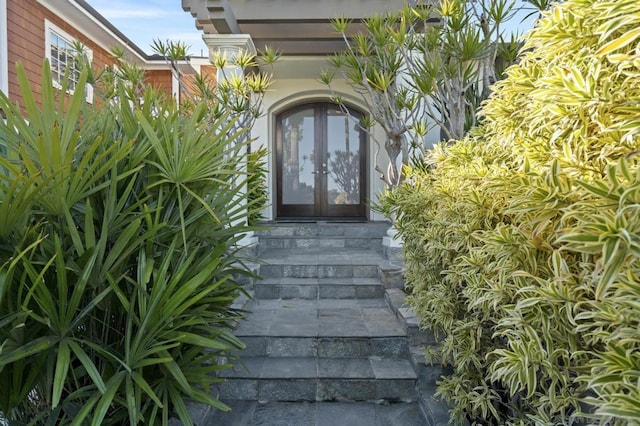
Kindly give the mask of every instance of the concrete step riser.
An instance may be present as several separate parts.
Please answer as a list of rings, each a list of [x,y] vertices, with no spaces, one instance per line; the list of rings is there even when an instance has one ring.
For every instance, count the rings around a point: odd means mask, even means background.
[[[415,379],[345,379],[299,378],[273,379],[231,378],[216,387],[215,394],[224,399],[270,401],[369,401],[408,402],[416,400]]]
[[[282,337],[260,336],[238,336],[242,342],[248,347],[242,352],[242,356],[249,357],[310,357],[333,358],[357,358],[374,356],[385,357],[409,357],[409,347],[405,337],[377,337],[373,338],[361,337]]]
[[[265,284],[258,282],[255,287],[255,297],[258,299],[369,299],[380,298],[384,296],[384,289],[382,285],[355,285],[333,284],[311,285],[279,284]]]
[[[263,278],[359,278],[378,278],[378,266],[374,265],[351,265],[347,264],[343,265],[338,264],[334,265],[293,265],[271,264],[261,265],[260,273]]]

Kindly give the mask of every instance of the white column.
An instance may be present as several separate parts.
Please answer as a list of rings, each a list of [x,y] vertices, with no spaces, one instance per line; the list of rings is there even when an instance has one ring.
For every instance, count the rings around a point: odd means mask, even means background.
[[[7,0],[0,0],[0,91],[4,92],[8,96],[9,87],[8,80],[8,41],[7,18]]]
[[[245,34],[206,34],[202,36],[209,49],[211,61],[215,64],[214,58],[220,54],[226,57],[227,61],[225,67],[217,70],[217,81],[221,81],[234,75],[244,75],[244,70],[232,63],[234,58],[241,53],[246,52],[255,55],[256,49],[250,36]],[[252,230],[243,234],[241,239],[237,244],[250,250],[257,246],[258,239]],[[247,191],[246,182],[238,194],[246,205],[247,201],[246,197]],[[240,167],[242,172],[247,170],[246,156]],[[246,136],[250,137],[250,134]]]
[[[246,34],[206,34],[202,36],[209,49],[211,61],[214,62],[214,57],[220,54],[225,55],[228,59],[232,59],[242,52],[247,52],[255,56],[257,52],[250,35]],[[217,75],[218,81],[223,80],[225,75],[229,76],[245,72],[238,67],[228,63],[223,69],[219,69]]]
[[[181,100],[180,97],[180,79],[179,75],[172,71],[172,95],[176,102],[179,104]]]

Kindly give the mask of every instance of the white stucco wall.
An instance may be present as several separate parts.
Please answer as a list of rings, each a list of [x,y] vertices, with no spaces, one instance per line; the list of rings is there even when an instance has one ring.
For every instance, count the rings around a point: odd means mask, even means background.
[[[253,142],[255,147],[265,144],[271,154],[269,158],[269,167],[268,188],[272,204],[262,213],[269,221],[275,218],[275,172],[276,168],[275,159],[275,118],[276,114],[302,102],[329,101],[331,94],[328,89],[315,78],[311,78],[307,68],[305,78],[279,78],[275,74],[275,81],[271,89],[266,95],[264,101],[264,116],[257,120],[252,131],[252,136],[257,139]],[[374,160],[376,146],[369,136],[368,153],[368,191],[366,195],[369,200],[376,200],[379,193],[384,189],[384,185],[375,169]],[[332,86],[335,92],[343,96],[347,102],[365,111],[366,109],[358,96],[345,84],[336,80]],[[387,163],[383,145],[384,138],[379,128],[374,136],[381,143],[378,164],[384,168]],[[384,220],[383,216],[376,212],[369,210],[369,220]],[[320,69],[317,70],[319,76]]]

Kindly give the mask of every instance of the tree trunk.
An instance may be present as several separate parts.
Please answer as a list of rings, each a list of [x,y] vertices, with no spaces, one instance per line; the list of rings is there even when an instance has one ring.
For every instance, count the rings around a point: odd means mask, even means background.
[[[399,169],[397,164],[397,160],[402,151],[402,141],[403,143],[402,135],[389,136],[385,144],[386,151],[389,158],[389,167],[387,171],[386,181],[387,185],[391,186],[395,186],[401,182]]]

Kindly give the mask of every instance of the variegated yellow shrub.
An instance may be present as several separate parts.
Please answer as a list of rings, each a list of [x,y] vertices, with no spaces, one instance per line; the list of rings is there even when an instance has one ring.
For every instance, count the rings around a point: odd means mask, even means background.
[[[412,290],[411,300],[425,326],[439,331],[442,342],[435,358],[453,366],[453,375],[442,379],[438,392],[453,404],[452,421],[472,420],[486,424],[567,424],[571,422],[639,424],[640,408],[640,3],[636,0],[566,0],[546,13],[527,36],[520,63],[508,70],[508,77],[496,85],[493,95],[483,106],[484,123],[465,139],[452,145],[439,146],[428,155],[432,168],[412,171],[407,183],[387,197],[383,205],[398,216],[398,228],[404,237],[408,284]]]

